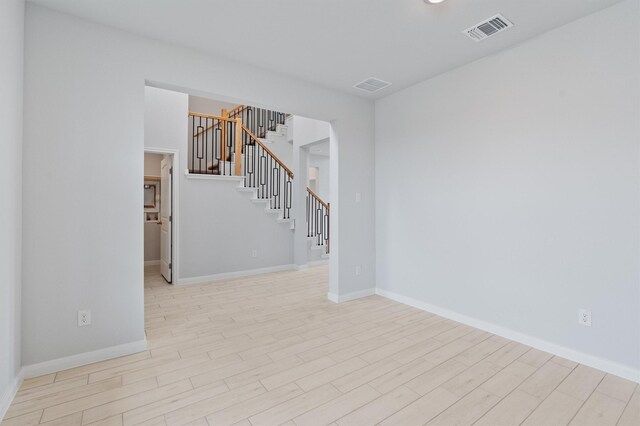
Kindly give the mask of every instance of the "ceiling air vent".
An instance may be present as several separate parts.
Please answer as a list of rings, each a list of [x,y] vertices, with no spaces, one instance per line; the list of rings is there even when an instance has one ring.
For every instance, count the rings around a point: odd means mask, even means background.
[[[477,42],[484,40],[513,26],[513,23],[500,14],[498,14],[490,18],[463,31],[464,34],[473,40]]]
[[[369,92],[375,92],[380,90],[386,87],[391,85],[391,83],[372,77],[365,80],[355,85],[353,87]]]

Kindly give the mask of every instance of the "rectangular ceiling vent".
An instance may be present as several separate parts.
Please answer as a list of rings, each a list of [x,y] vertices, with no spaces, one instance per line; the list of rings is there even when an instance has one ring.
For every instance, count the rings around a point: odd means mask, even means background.
[[[463,31],[463,33],[474,41],[479,42],[499,33],[513,26],[513,23],[500,14],[498,14],[490,18]]]
[[[372,77],[365,80],[353,86],[356,88],[372,93],[380,90],[391,85],[391,83]]]

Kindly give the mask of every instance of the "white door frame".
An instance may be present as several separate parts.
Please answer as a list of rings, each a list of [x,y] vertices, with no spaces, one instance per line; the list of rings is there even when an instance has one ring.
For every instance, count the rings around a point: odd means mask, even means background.
[[[171,179],[173,191],[172,202],[172,257],[171,261],[172,265],[172,285],[178,284],[179,270],[179,241],[178,237],[179,219],[179,180],[177,177],[179,174],[179,150],[162,148],[144,147],[144,153],[157,154],[166,154],[172,156],[172,164],[173,172],[171,175]]]

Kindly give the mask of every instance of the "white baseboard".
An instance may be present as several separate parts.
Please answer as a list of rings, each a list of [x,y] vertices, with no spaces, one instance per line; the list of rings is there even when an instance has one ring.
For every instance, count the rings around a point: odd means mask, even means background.
[[[618,376],[640,383],[640,370],[569,348],[504,327],[468,316],[415,299],[382,289],[377,288],[375,293],[381,296],[470,326],[532,347],[600,370]]]
[[[160,265],[161,260],[152,260],[150,261],[146,261],[144,262],[144,266],[151,266]]]
[[[12,381],[8,387],[2,394],[0,398],[0,421],[1,423],[17,392],[22,384],[23,380],[23,369],[21,369],[17,375]]]
[[[147,350],[147,341],[145,339],[138,341],[92,351],[30,365],[23,366],[22,372],[23,378],[29,378],[60,371],[102,361],[122,356],[129,355]]]
[[[376,289],[372,288],[346,294],[342,295],[338,295],[330,292],[327,296],[329,300],[335,303],[340,303],[358,299],[361,298],[370,296],[376,294]]]
[[[177,285],[197,284],[226,279],[233,278],[257,275],[261,274],[291,270],[296,270],[298,265],[290,264],[284,264],[286,265],[281,265],[256,269],[223,273],[206,276],[183,278],[177,280]]]
[[[316,261],[310,261],[303,265],[295,265],[294,269],[298,271],[300,270],[304,270],[310,268],[318,266],[327,265],[329,264],[329,260],[318,260]]]

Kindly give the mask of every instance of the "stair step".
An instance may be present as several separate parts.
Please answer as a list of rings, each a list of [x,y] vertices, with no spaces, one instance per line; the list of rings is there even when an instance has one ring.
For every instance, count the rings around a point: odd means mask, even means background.
[[[241,186],[240,186],[236,188],[239,192],[252,192],[256,191],[256,188],[247,187]]]
[[[253,198],[249,200],[254,203],[260,203],[262,202],[267,203],[268,203],[272,200],[269,198]]]
[[[265,208],[265,212],[268,214],[280,214],[281,210],[282,209],[273,209]]]
[[[287,137],[287,133],[280,133],[276,131],[268,131],[265,136],[265,138],[268,142],[269,143],[273,143],[277,141],[286,142],[288,138]]]

